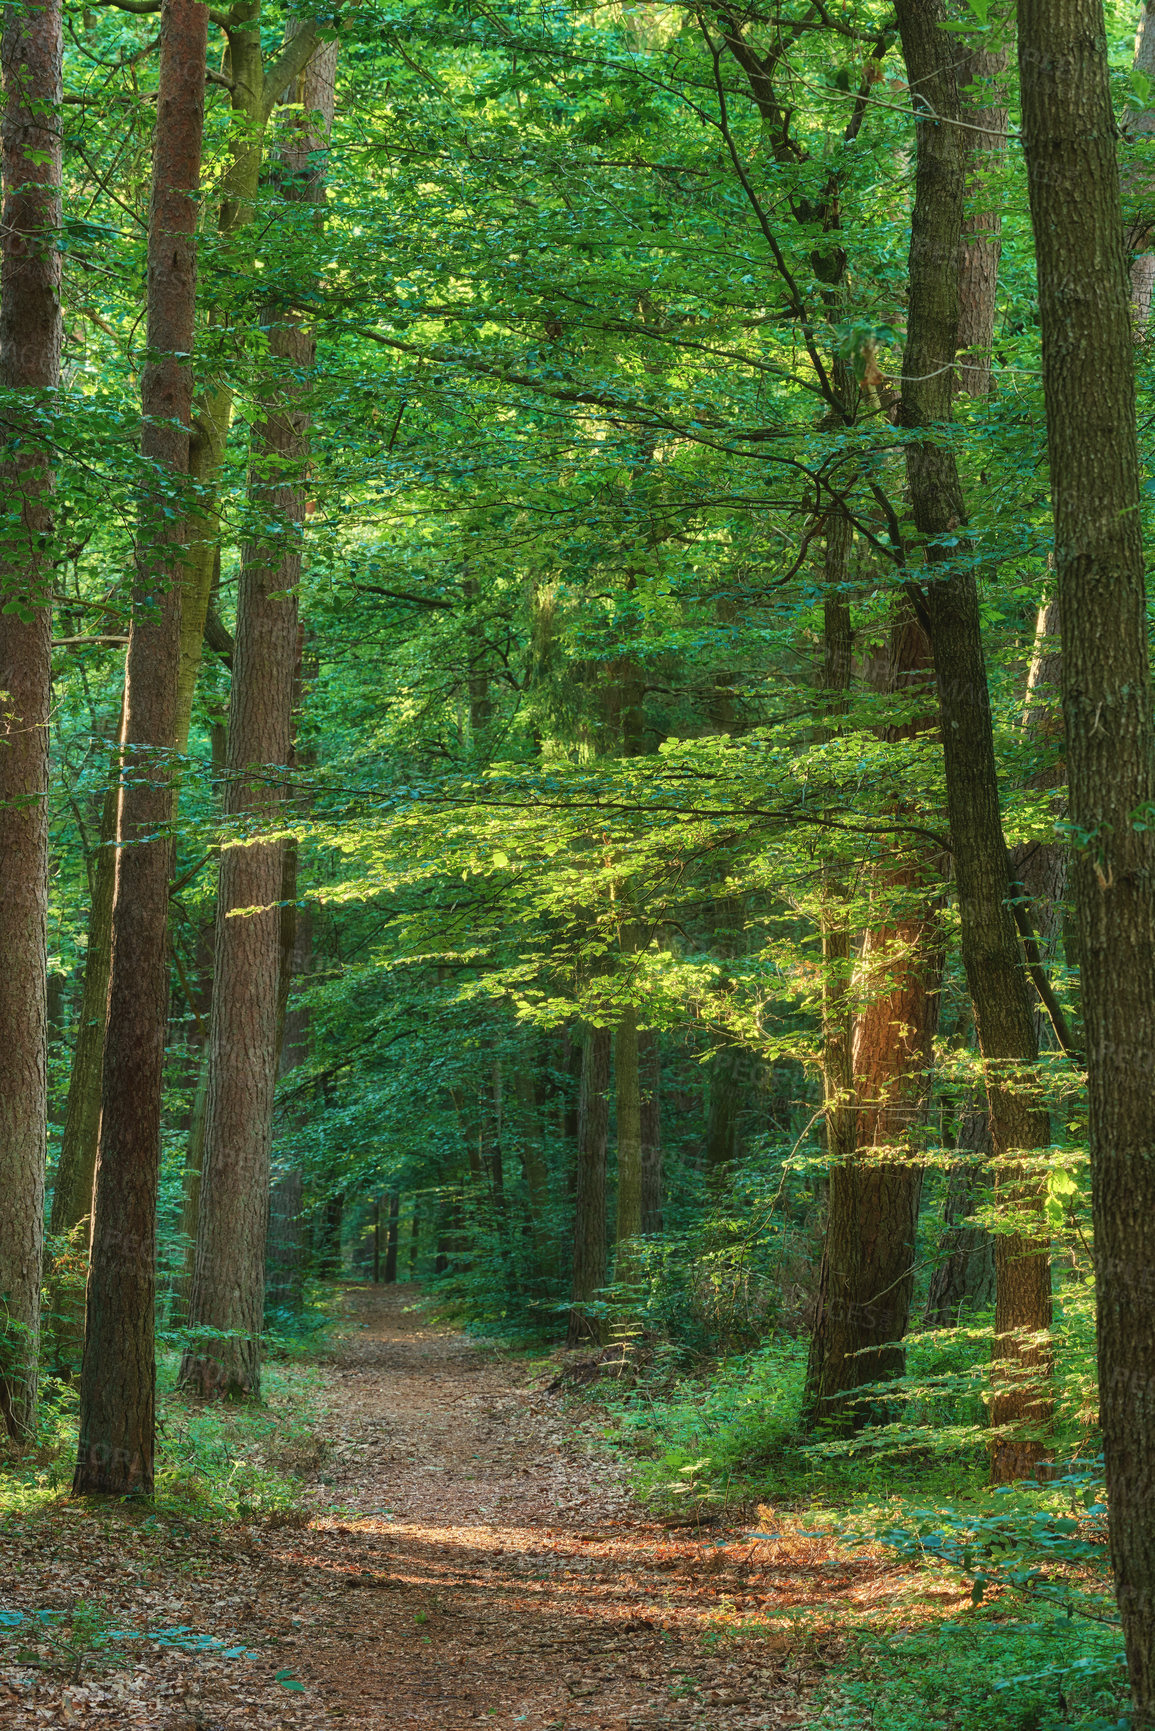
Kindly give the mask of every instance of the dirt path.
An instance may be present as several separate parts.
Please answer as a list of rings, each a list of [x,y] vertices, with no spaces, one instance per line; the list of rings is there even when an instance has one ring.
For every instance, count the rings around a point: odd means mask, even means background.
[[[823,1607],[900,1595],[903,1581],[877,1563],[831,1562],[828,1548],[796,1532],[754,1542],[740,1531],[669,1529],[643,1517],[612,1460],[574,1436],[558,1399],[531,1386],[525,1368],[422,1319],[412,1288],[352,1292],[350,1329],[327,1368],[320,1479],[305,1491],[313,1516],[306,1527],[225,1528],[218,1542],[147,1513],[65,1504],[0,1533],[0,1624],[10,1636],[0,1668],[0,1726],[9,1731],[60,1725],[171,1731],[301,1731],[353,1726],[365,1731],[461,1731],[480,1724],[527,1731],[633,1731],[685,1724],[717,1731],[768,1731],[809,1722],[808,1701],[821,1660]],[[78,1614],[95,1602],[130,1631],[169,1631],[164,1640],[130,1632],[119,1670],[85,1663],[70,1678],[57,1644],[37,1645],[36,1617]]]

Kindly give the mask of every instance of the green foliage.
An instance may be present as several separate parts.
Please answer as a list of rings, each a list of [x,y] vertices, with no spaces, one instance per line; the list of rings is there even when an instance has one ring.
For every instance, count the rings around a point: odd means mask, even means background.
[[[1024,1620],[1000,1613],[967,1617],[959,1622],[927,1622],[908,1630],[860,1638],[854,1641],[848,1667],[831,1689],[823,1709],[813,1722],[816,1731],[946,1731],[1127,1731],[1126,1676],[1117,1636],[1089,1624],[1073,1625],[1065,1616]]]

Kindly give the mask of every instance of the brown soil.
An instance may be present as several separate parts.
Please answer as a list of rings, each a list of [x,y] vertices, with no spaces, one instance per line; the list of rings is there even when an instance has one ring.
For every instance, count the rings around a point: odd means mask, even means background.
[[[244,1647],[241,1653],[135,1650],[130,1668],[68,1677],[55,1650],[0,1668],[0,1726],[13,1731],[44,1725],[143,1727],[147,1731],[225,1731],[225,1727],[356,1727],[368,1731],[458,1731],[481,1724],[530,1731],[641,1731],[645,1727],[692,1725],[714,1731],[756,1731],[805,1723],[834,1603],[901,1595],[905,1583],[878,1561],[832,1561],[829,1546],[796,1531],[759,1541],[742,1528],[668,1529],[639,1511],[614,1460],[579,1432],[558,1397],[535,1387],[525,1367],[422,1318],[415,1290],[399,1286],[350,1294],[351,1326],[327,1370],[325,1481],[308,1486],[311,1523],[298,1529],[227,1529],[216,1546],[147,1521],[69,1505],[49,1522],[17,1524],[0,1541],[0,1608],[65,1607],[87,1597],[118,1604],[127,1628],[187,1627]]]

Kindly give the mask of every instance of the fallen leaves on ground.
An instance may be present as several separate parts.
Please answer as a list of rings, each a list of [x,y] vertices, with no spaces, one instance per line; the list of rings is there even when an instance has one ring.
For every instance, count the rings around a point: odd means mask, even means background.
[[[64,1503],[14,1519],[0,1536],[0,1723],[9,1731],[56,1725],[195,1731],[343,1726],[373,1731],[453,1731],[479,1724],[539,1731],[630,1731],[681,1724],[716,1731],[771,1731],[805,1724],[816,1681],[838,1649],[838,1613],[895,1602],[919,1587],[911,1575],[874,1556],[838,1554],[828,1540],[760,1510],[758,1535],[741,1526],[668,1529],[637,1509],[619,1464],[575,1435],[555,1395],[534,1389],[525,1368],[423,1319],[408,1287],[352,1292],[353,1327],[326,1369],[324,1434],[309,1461],[321,1475],[305,1487],[308,1525],[225,1528],[163,1520],[147,1511]],[[120,1631],[111,1647],[92,1649],[92,1628]]]

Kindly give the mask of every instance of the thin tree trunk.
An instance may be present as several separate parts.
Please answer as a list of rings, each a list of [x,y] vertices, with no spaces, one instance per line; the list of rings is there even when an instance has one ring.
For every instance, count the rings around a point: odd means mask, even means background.
[[[989,1164],[992,1153],[988,1112],[975,1100],[971,1100],[961,1114],[955,1141],[956,1160],[948,1172],[943,1205],[943,1226],[938,1248],[939,1260],[931,1280],[924,1322],[927,1327],[959,1326],[966,1314],[989,1306],[995,1297],[994,1239],[986,1228],[969,1223],[989,1182]]]
[[[1147,250],[1153,226],[1152,211],[1155,201],[1149,194],[1137,225],[1125,237],[1125,243],[1133,255],[1130,260],[1131,305],[1134,335],[1140,338],[1146,334],[1150,319],[1155,281],[1155,253]],[[1155,0],[1144,0],[1136,37],[1133,68],[1150,80],[1155,80]],[[1148,139],[1155,130],[1155,103],[1149,100],[1128,114],[1128,135]]]
[[[6,497],[0,532],[0,913],[0,1325],[0,1416],[10,1435],[23,1438],[33,1426],[36,1406],[47,1123],[48,736],[51,708],[52,471],[37,423],[59,381],[61,340],[60,290],[62,9],[59,0],[42,0],[35,6],[11,4],[4,5],[0,58],[3,82],[3,111],[0,138],[3,208],[0,242],[0,386],[28,396],[20,430],[25,451],[0,469]]]
[[[181,565],[190,530],[178,503],[188,472],[196,286],[195,241],[204,109],[208,8],[191,0],[164,0],[148,246],[147,361],[142,378],[142,453],[153,469],[142,511],[141,540],[127,660],[109,1004],[81,1390],[75,1494],[151,1492],[153,1481],[155,1370],[154,1354],[155,1228],[168,976],[167,931],[171,843],[168,838],[179,653]]]
[[[662,1231],[663,1186],[661,1122],[661,1051],[658,1033],[653,1029],[639,1030],[638,1043],[641,1101],[641,1231],[645,1234],[656,1234]]]
[[[115,879],[117,814],[119,799],[119,773],[114,771],[103,801],[98,846],[92,870],[92,893],[79,1020],[71,1065],[60,1156],[53,1196],[50,1226],[54,1234],[66,1233],[91,1214],[93,1185],[100,1120],[101,1082],[111,956],[113,891]]]
[[[339,1278],[342,1270],[342,1242],[344,1197],[341,1192],[326,1199],[319,1217],[315,1260],[318,1278],[330,1280]]]
[[[1059,705],[1062,658],[1058,599],[1050,596],[1040,607],[1022,717],[1022,730],[1043,754],[1052,753],[1062,740],[1062,714]],[[1057,840],[1022,843],[1010,852],[1014,876],[1027,894],[1031,921],[1044,965],[1051,960],[1061,931],[1063,904],[1066,895],[1070,852],[1066,842]],[[1052,810],[1056,819],[1063,815],[1066,804],[1066,759],[1061,753],[1055,761],[1047,762],[1028,779],[1031,788],[1056,790]],[[1036,1011],[1036,1026],[1040,1040],[1045,1026],[1041,1005]]]
[[[309,909],[297,909],[297,846],[291,838],[284,847],[277,1018],[278,1079],[282,1081],[309,1058],[309,1011],[304,1005],[290,1006],[291,983],[309,974],[312,966],[312,921]],[[266,1280],[266,1310],[300,1311],[303,1302],[308,1253],[305,1216],[303,1210],[303,1176],[299,1168],[291,1168],[275,1179],[270,1190]]]
[[[417,1276],[420,1248],[422,1220],[419,1197],[415,1195],[410,1231],[408,1262],[409,1280],[414,1280]]]
[[[549,1226],[549,1176],[543,1153],[543,1131],[534,1081],[534,1064],[535,1048],[531,1046],[522,1055],[516,1065],[514,1083],[518,1109],[518,1138],[529,1201],[529,1227],[538,1269],[543,1271],[553,1266],[556,1260],[551,1253],[551,1236]]]
[[[915,193],[910,250],[910,292],[900,422],[928,435],[905,446],[913,518],[928,563],[942,573],[924,588],[911,587],[912,598],[929,628],[938,684],[949,819],[960,916],[962,954],[987,1086],[999,1195],[1015,1212],[1036,1216],[1037,1229],[997,1234],[996,1352],[992,1398],[992,1475],[1000,1482],[1031,1475],[1047,1450],[1041,1435],[1051,1417],[1049,1331],[1052,1315],[1049,1247],[1039,1179],[1011,1155],[1049,1146],[1049,1119],[1021,1078],[1037,1059],[1034,1018],[1008,895],[1009,867],[1001,820],[997,772],[972,548],[964,533],[966,511],[953,451],[928,431],[950,419],[951,375],[957,343],[959,272],[966,162],[954,69],[955,39],[945,31],[942,0],[899,0],[897,12],[909,84],[929,112],[945,118],[917,124]]]
[[[400,1206],[400,1194],[394,1191],[390,1196],[387,1229],[386,1251],[384,1263],[384,1284],[395,1284],[397,1279],[399,1222]]]
[[[1100,0],[1021,0],[1019,50],[1024,140],[1036,250],[1058,590],[1063,629],[1062,687],[1072,828],[1084,840],[1073,860],[1089,1080],[1090,1140],[1098,1318],[1099,1395],[1109,1495],[1112,1561],[1130,1671],[1134,1731],[1155,1727],[1155,1381],[1155,1098],[1151,1056],[1155,1048],[1155,852],[1148,813],[1155,798],[1155,758],[1129,298],[1104,18]]]
[[[612,1037],[609,1029],[588,1027],[584,1040],[578,1115],[576,1193],[572,1298],[568,1335],[571,1346],[585,1341],[600,1342],[603,1337],[602,1322],[587,1309],[606,1282],[606,1157],[608,1133]]]
[[[641,1109],[636,1011],[630,1006],[622,1011],[615,1034],[614,1050],[617,1144],[617,1214],[615,1238],[619,1273],[629,1256],[625,1248],[641,1231],[642,1191]]]

